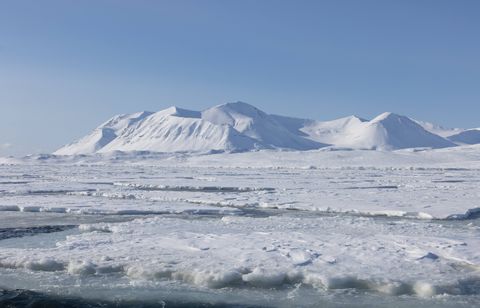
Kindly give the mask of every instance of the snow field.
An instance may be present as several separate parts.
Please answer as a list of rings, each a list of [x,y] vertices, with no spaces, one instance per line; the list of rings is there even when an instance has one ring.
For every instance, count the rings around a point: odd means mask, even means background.
[[[310,289],[323,294],[333,294],[339,290],[389,295],[411,295],[424,298],[450,296],[474,298],[480,295],[479,211],[480,155],[477,146],[437,150],[370,151],[326,150],[299,152],[262,151],[250,153],[191,156],[183,154],[121,153],[92,156],[59,157],[55,156],[30,157],[0,166],[0,223],[0,229],[12,226],[8,217],[25,217],[22,227],[49,217],[69,217],[68,224],[79,225],[72,230],[0,241],[0,272],[10,277],[26,277],[40,286],[61,276],[62,287],[88,287],[85,281],[114,287],[117,280],[135,286],[192,288],[203,292],[251,290],[265,294],[277,290]],[[33,244],[41,239],[46,245]]]
[[[478,227],[469,227],[458,230],[439,223],[418,221],[387,220],[379,222],[372,218],[354,217],[295,217],[283,215],[257,218],[226,216],[221,219],[198,220],[156,217],[121,223],[104,223],[79,226],[81,233],[68,236],[53,249],[1,249],[0,254],[0,267],[15,268],[33,271],[63,271],[71,275],[123,275],[132,280],[173,280],[203,288],[245,287],[258,288],[275,288],[299,283],[326,290],[350,288],[361,290],[369,290],[393,295],[410,294],[429,296],[440,294],[464,295],[479,292],[470,285],[480,283],[479,268],[480,256],[477,250],[480,231]]]
[[[50,165],[32,165],[0,166],[5,173],[14,172],[0,187],[0,211],[49,212],[80,214],[177,214],[185,213],[241,215],[250,210],[268,211],[277,210],[297,210],[330,213],[342,213],[367,216],[392,216],[423,219],[463,219],[474,218],[479,212],[478,200],[480,193],[477,188],[480,181],[480,170],[476,169],[437,167],[402,167],[282,168],[249,168],[225,166],[209,166],[210,162],[205,163],[209,168],[189,167],[190,162],[182,162],[183,166],[162,166],[161,160],[158,166],[140,165],[84,165],[55,167],[55,173],[48,172]],[[38,178],[24,177],[28,172],[36,174]],[[222,157],[217,157],[219,164],[223,163]],[[49,177],[39,177],[47,172]],[[323,155],[313,156],[321,159]]]

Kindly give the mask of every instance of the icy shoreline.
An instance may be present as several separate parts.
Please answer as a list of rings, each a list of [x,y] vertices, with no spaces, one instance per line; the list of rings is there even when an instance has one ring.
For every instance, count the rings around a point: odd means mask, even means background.
[[[480,257],[477,252],[479,230],[477,226],[453,228],[437,223],[406,221],[381,221],[366,218],[316,217],[312,218],[281,215],[258,218],[227,216],[220,219],[144,218],[122,223],[83,224],[79,226],[79,233],[67,235],[65,240],[57,241],[55,248],[18,249],[14,247],[0,251],[0,267],[30,271],[63,272],[68,275],[85,276],[119,275],[135,281],[156,281],[171,280],[208,288],[228,288],[246,287],[267,289],[299,284],[325,290],[346,289],[370,290],[391,295],[415,295],[425,297],[441,294],[462,295],[477,294],[479,290],[472,286],[480,283],[478,272]]]
[[[40,232],[31,236],[0,239],[0,286],[63,294],[71,289],[86,290],[99,285],[108,286],[113,294],[120,294],[126,288],[131,288],[130,297],[145,289],[169,292],[177,288],[228,298],[232,292],[240,292],[244,301],[254,293],[261,297],[253,305],[270,306],[272,296],[290,296],[290,304],[304,300],[312,304],[317,296],[334,296],[325,302],[335,301],[338,291],[355,304],[354,297],[390,299],[400,307],[403,299],[438,304],[441,298],[446,298],[445,307],[458,300],[478,303],[480,279],[480,231],[478,206],[480,175],[476,153],[460,154],[452,150],[442,152],[398,152],[392,153],[353,151],[327,152],[267,152],[195,156],[169,155],[162,159],[102,160],[86,157],[81,160],[60,162],[58,157],[43,160],[27,159],[16,165],[0,165],[0,228],[17,235]],[[75,225],[64,230],[53,225]]]

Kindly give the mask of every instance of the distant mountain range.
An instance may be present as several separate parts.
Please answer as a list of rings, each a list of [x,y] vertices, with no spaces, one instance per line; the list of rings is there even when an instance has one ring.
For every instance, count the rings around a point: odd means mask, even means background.
[[[288,117],[268,114],[251,105],[241,102],[236,102],[216,106],[200,112],[173,107],[157,112],[143,112],[115,116],[95,129],[88,135],[57,150],[54,155],[70,155],[103,153],[116,151],[185,152],[197,152],[201,153],[218,151],[235,152],[265,149],[300,150],[312,150],[330,146],[355,149],[388,150],[411,148],[443,148],[466,144],[480,144],[480,129],[448,129],[425,122],[417,121],[404,116],[391,113],[384,113],[371,120],[367,120],[354,116],[347,117],[331,121],[321,121]]]

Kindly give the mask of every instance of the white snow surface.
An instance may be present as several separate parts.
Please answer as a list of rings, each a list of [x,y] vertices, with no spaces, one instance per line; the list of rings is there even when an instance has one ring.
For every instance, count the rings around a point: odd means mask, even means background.
[[[432,133],[440,136],[445,138],[456,134],[460,133],[466,129],[458,128],[447,128],[440,125],[429,122],[423,121],[414,120],[417,124],[421,125],[424,129]]]
[[[208,109],[202,112],[202,118],[212,123],[220,125],[227,125],[231,126],[241,133],[261,142],[265,148],[273,147],[274,148],[281,148],[301,150],[307,150],[316,149],[326,145],[324,144],[315,142],[292,133],[273,117],[258,109],[246,103],[237,102],[218,106]]]
[[[428,131],[432,133],[443,137],[453,142],[458,145],[467,145],[480,144],[480,128],[463,129],[459,128],[445,128],[441,126],[433,124],[428,122],[416,121],[416,122]]]
[[[268,115],[252,106],[241,102],[217,106],[200,112],[173,107],[154,113],[141,113],[141,118],[138,114],[117,116],[98,127],[89,135],[74,143],[61,148],[54,153],[58,155],[67,155],[101,153],[116,151],[188,152],[199,152],[222,151],[232,152],[239,151],[248,151],[260,149],[279,148],[302,150],[316,149],[326,145],[289,133],[290,132]],[[116,123],[113,128],[111,123]]]
[[[480,196],[477,185],[480,180],[480,147],[474,146],[419,151],[405,150],[400,151],[328,150],[286,152],[269,150],[254,152],[203,155],[135,153],[98,154],[94,156],[61,156],[31,157],[20,160],[18,165],[3,165],[2,170],[17,170],[22,174],[44,175],[44,168],[54,168],[55,173],[38,179],[15,178],[0,185],[0,209],[23,211],[49,211],[79,213],[174,213],[196,211],[222,211],[246,208],[269,208],[292,209],[320,212],[349,213],[425,218],[466,218],[480,210],[477,201]],[[39,198],[46,194],[49,198]]]
[[[465,130],[456,134],[449,136],[448,139],[458,144],[480,144],[480,129],[476,128],[475,129],[471,129]]]
[[[462,300],[479,295],[480,275],[480,227],[479,220],[480,145],[471,145],[436,149],[408,149],[392,151],[349,150],[329,147],[310,151],[259,150],[255,152],[199,154],[114,151],[89,155],[43,155],[0,160],[0,224],[14,213],[20,218],[43,220],[47,217],[68,217],[79,224],[72,230],[55,233],[46,242],[47,234],[0,240],[0,286],[9,280],[13,287],[25,287],[19,278],[23,275],[40,290],[60,288],[81,290],[94,282],[112,289],[121,281],[133,286],[170,289],[175,286],[209,292],[216,290],[233,293],[259,289],[269,296],[274,289],[287,290],[293,299],[290,306],[300,299],[295,290],[309,289],[313,292],[334,294],[340,290],[381,294],[428,298],[460,296]],[[351,119],[337,122],[338,127],[372,122]],[[98,221],[98,217],[127,217],[121,221]],[[295,119],[290,119],[289,130],[299,126]],[[189,118],[198,121],[198,113],[189,113]],[[380,123],[391,115],[385,115],[375,120]],[[85,217],[96,217],[95,222],[87,222]],[[39,245],[39,236],[47,244]],[[50,281],[60,281],[53,288]]]
[[[324,290],[347,289],[367,290],[392,295],[413,295],[429,297],[439,294],[469,295],[469,284],[479,282],[478,228],[467,228],[456,233],[440,224],[410,221],[399,221],[386,224],[370,218],[326,217],[294,217],[274,216],[259,218],[226,216],[217,219],[199,220],[154,217],[121,223],[104,223],[79,226],[81,233],[67,236],[65,240],[57,241],[56,247],[27,249],[15,248],[3,248],[0,252],[0,267],[21,270],[34,271],[58,272],[80,277],[91,276],[122,275],[133,281],[175,281],[203,288],[245,287],[266,289],[299,284]]]
[[[305,134],[309,138],[316,141],[333,145],[337,147],[342,147],[360,149],[394,150],[399,149],[424,147],[429,148],[442,148],[455,146],[455,144],[445,139],[426,130],[414,121],[407,117],[388,112],[386,112],[369,121],[353,116],[325,122],[309,120],[302,120],[298,119],[296,123],[290,118],[286,118],[277,116],[277,119],[300,133]]]
[[[60,155],[79,154],[88,154],[96,152],[104,147],[119,136],[126,128],[133,126],[138,122],[153,114],[150,112],[141,112],[127,115],[119,115],[112,118],[98,127],[90,134],[84,137],[78,141],[67,145],[55,152]]]
[[[216,106],[200,112],[171,107],[155,113],[147,112],[116,116],[98,127],[90,134],[75,142],[58,149],[54,154],[59,155],[72,155],[102,153],[117,151],[184,152],[204,153],[221,151],[232,152],[255,151],[261,149],[308,150],[320,149],[327,146],[345,148],[381,150],[392,150],[410,148],[441,148],[457,146],[457,144],[445,138],[462,130],[447,130],[429,123],[416,121],[404,116],[391,113],[384,113],[369,121],[353,116],[326,122],[270,115],[251,105],[241,102],[236,102]]]

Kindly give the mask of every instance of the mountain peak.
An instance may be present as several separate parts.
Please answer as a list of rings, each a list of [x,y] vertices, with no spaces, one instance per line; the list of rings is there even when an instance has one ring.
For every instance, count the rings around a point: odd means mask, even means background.
[[[254,106],[244,102],[238,101],[236,102],[232,102],[215,106],[204,111],[204,113],[210,111],[208,110],[213,110],[225,112],[232,114],[233,113],[243,115],[249,117],[265,117],[266,113],[259,109]]]
[[[235,101],[237,102],[230,102],[223,104],[217,105],[216,107],[226,106],[234,109],[243,109],[241,108],[250,109],[254,109],[258,110],[259,109],[254,106],[245,102],[239,101]]]
[[[348,116],[337,120],[342,120],[346,122],[367,122],[369,121],[356,115],[352,115]]]
[[[408,118],[408,117],[391,112],[385,112],[372,119],[371,122],[373,123],[380,122],[388,120],[409,120],[414,121]]]
[[[115,116],[94,130],[87,136],[58,150],[56,154],[65,155],[102,153],[112,151],[192,152],[207,152],[212,150],[229,151],[245,151],[265,149],[312,150],[329,145],[359,149],[382,149],[389,150],[424,147],[439,148],[455,146],[453,142],[426,130],[415,121],[407,117],[390,112],[382,113],[369,122],[355,115],[331,121],[321,121],[292,118],[270,115],[247,103],[238,101],[212,107],[200,112],[173,106],[155,113],[145,112]],[[473,130],[455,138],[464,143],[480,143],[478,138],[479,132]]]
[[[474,128],[472,129],[468,129],[453,135],[450,136],[446,138],[458,144],[479,144],[480,142],[480,129],[478,128]]]
[[[216,106],[208,109],[202,112],[202,119],[218,125],[227,125],[231,126],[237,131],[244,135],[257,140],[268,148],[280,148],[302,150],[317,149],[326,145],[320,143],[291,132],[286,126],[277,121],[277,117],[272,116],[249,104],[242,102],[235,102]]]
[[[437,148],[441,148],[454,146],[454,144],[448,140],[442,137],[429,132],[416,122],[408,117],[390,112],[386,112],[381,114],[369,122],[370,126],[369,131],[372,140],[376,140],[379,148],[384,149],[391,149],[414,148],[422,147]]]
[[[197,111],[195,111],[184,109],[176,106],[172,106],[170,107],[165,109],[158,112],[156,113],[159,115],[167,115],[185,118],[201,118],[201,113]]]
[[[348,116],[348,118],[357,119],[363,121],[361,122],[367,121],[366,119],[359,116],[355,114],[351,114],[353,115]]]

